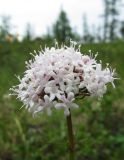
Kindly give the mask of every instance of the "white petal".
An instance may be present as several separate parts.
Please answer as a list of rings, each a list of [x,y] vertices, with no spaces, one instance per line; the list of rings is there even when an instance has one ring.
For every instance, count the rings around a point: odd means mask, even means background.
[[[68,100],[71,101],[74,99],[74,93],[73,92],[69,92],[68,95]]]
[[[51,89],[51,87],[47,87],[44,89],[45,93],[50,93]]]
[[[44,97],[45,103],[50,103],[50,99],[48,95],[45,95]]]
[[[44,109],[44,107],[43,106],[40,106],[34,111],[33,116],[34,118],[35,114],[36,114]]]
[[[69,86],[66,88],[66,92],[68,93],[73,91],[73,87]]]
[[[79,88],[84,88],[85,86],[84,82],[81,82],[79,86]]]
[[[56,105],[55,103],[55,108],[58,109],[65,108],[67,106],[63,103],[57,103]]]
[[[63,91],[65,91],[65,85],[63,83],[59,83],[60,85],[60,89]]]
[[[50,101],[54,100],[55,98],[55,94],[52,94],[51,92],[50,97]]]
[[[79,106],[75,103],[71,103],[70,107],[75,108],[79,108]]]

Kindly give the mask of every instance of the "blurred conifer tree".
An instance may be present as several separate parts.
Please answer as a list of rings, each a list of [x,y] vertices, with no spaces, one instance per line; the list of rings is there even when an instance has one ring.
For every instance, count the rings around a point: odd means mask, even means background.
[[[7,38],[9,34],[10,35],[11,26],[10,21],[10,17],[8,16],[1,16],[1,20],[0,31],[0,39],[1,41],[5,41],[6,40],[6,36]]]
[[[120,29],[121,35],[124,41],[124,21],[122,21],[121,24],[121,28]]]
[[[72,38],[73,40],[74,38],[74,34],[70,25],[70,23],[67,17],[67,15],[65,11],[63,10],[61,10],[61,11],[58,18],[56,22],[53,26],[53,37],[59,42],[65,42],[67,40]]]

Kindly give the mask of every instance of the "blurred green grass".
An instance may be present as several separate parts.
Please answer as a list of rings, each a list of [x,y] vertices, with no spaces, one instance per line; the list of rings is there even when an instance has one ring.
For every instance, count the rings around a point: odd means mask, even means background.
[[[64,160],[68,159],[68,152],[67,135],[66,120],[63,114],[63,111],[58,111],[54,110],[52,116],[48,116],[45,114],[40,114],[35,118],[23,108],[20,110],[22,104],[15,99],[15,97],[10,98],[7,96],[10,87],[19,83],[14,75],[19,75],[23,76],[23,73],[25,69],[25,65],[24,61],[29,60],[32,56],[28,53],[39,50],[41,44],[43,46],[46,44],[43,42],[38,42],[36,41],[26,42],[15,42],[11,43],[3,42],[0,43],[0,76],[1,74],[0,83],[0,160],[23,160],[57,160],[55,159]],[[124,142],[124,72],[124,68],[123,64],[124,60],[124,52],[123,54],[124,42],[115,42],[117,43],[101,44],[96,44],[82,45],[81,50],[83,53],[87,53],[89,49],[92,50],[94,54],[99,51],[98,59],[103,61],[104,67],[106,62],[111,64],[112,68],[116,68],[117,72],[117,77],[120,77],[120,80],[116,81],[116,89],[113,89],[111,85],[109,85],[107,93],[100,102],[96,99],[86,98],[82,100],[77,100],[81,108],[72,110],[73,125],[75,134],[76,152],[76,160],[123,160]],[[54,41],[53,44],[49,44],[49,46],[54,45]]]

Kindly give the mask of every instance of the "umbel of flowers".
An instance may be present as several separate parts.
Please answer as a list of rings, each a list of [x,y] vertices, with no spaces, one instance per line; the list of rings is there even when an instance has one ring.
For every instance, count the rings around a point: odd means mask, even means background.
[[[93,58],[92,52],[88,55],[84,55],[80,50],[80,46],[76,47],[76,42],[71,42],[69,47],[64,45],[59,48],[57,44],[55,47],[50,48],[46,47],[44,51],[41,50],[38,54],[33,55],[33,59],[26,63],[27,68],[24,74],[23,78],[18,77],[20,84],[11,88],[11,89],[23,103],[29,111],[35,114],[39,112],[46,111],[50,114],[53,107],[57,109],[62,108],[64,111],[64,113],[67,117],[70,113],[70,108],[76,108],[79,106],[75,103],[75,98],[78,97],[82,98],[86,96],[93,96],[102,97],[105,92],[106,92],[108,83],[111,82],[114,88],[114,70],[111,70],[107,64],[106,68],[102,69],[102,63],[96,61],[96,54]]]

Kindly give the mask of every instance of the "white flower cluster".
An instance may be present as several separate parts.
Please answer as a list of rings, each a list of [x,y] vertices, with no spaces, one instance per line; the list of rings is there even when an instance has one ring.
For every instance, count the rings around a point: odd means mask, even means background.
[[[59,108],[63,108],[65,115],[69,115],[69,109],[72,107],[76,108],[79,106],[73,102],[76,97],[94,96],[102,97],[106,90],[106,84],[110,82],[114,85],[114,80],[113,76],[115,72],[108,68],[108,66],[104,69],[102,69],[101,63],[97,63],[95,58],[91,57],[93,56],[83,55],[80,51],[80,47],[76,50],[75,43],[71,43],[70,47],[64,46],[60,48],[57,47],[53,48],[45,48],[45,51],[41,51],[40,53],[34,56],[34,60],[31,60],[27,63],[26,61],[27,69],[24,73],[24,76],[21,80],[19,77],[20,84],[16,86],[11,89],[30,111],[34,114],[41,111],[47,111],[50,115],[52,107]]]

